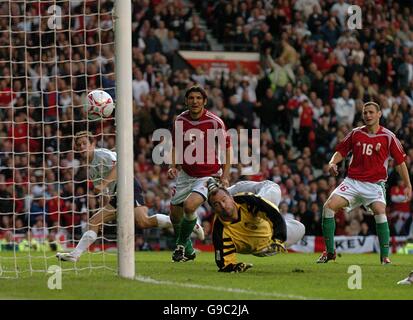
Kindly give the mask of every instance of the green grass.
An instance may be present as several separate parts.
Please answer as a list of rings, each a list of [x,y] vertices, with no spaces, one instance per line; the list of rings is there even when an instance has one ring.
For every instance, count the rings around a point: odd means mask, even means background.
[[[199,253],[195,261],[184,263],[171,263],[170,252],[136,252],[136,272],[138,277],[135,281],[118,278],[115,271],[102,269],[73,271],[64,271],[62,277],[62,290],[49,290],[46,284],[51,274],[40,272],[29,273],[28,258],[18,254],[19,271],[23,271],[17,279],[0,279],[0,299],[180,299],[199,300],[212,299],[384,299],[412,299],[413,286],[400,286],[395,283],[405,277],[413,267],[413,256],[392,255],[393,265],[381,266],[377,254],[346,254],[337,259],[337,263],[315,264],[317,254],[301,254],[293,253],[264,258],[259,258],[252,256],[238,256],[239,261],[254,263],[254,267],[245,273],[239,274],[218,273],[212,253]],[[116,270],[116,254],[104,254],[85,254],[77,264],[77,268],[86,268],[90,265],[97,266],[102,265],[105,258],[105,265]],[[359,265],[362,270],[362,290],[350,290],[347,285],[350,275],[347,271],[350,265]],[[3,275],[13,276],[12,254],[1,252],[0,257],[0,264],[3,270]],[[32,260],[32,269],[45,269],[45,260],[40,256]],[[49,254],[47,261],[48,266],[59,263]],[[62,268],[73,268],[74,263],[63,263]]]

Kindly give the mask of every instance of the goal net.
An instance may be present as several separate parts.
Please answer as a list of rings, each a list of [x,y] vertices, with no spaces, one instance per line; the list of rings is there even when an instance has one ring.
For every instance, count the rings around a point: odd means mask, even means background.
[[[92,183],[88,178],[89,165],[74,149],[74,135],[80,131],[87,130],[93,133],[97,146],[115,150],[115,119],[88,120],[84,108],[87,93],[94,89],[103,89],[115,98],[113,10],[113,1],[103,0],[60,0],[50,1],[28,0],[0,0],[0,233],[0,277],[16,277],[20,275],[47,271],[52,265],[59,265],[64,270],[80,271],[101,268],[116,270],[116,254],[109,249],[116,247],[116,222],[104,224],[97,240],[78,263],[58,262],[55,256],[56,252],[71,250],[78,242],[81,236],[87,229],[87,220],[102,207],[103,195],[94,193]]]

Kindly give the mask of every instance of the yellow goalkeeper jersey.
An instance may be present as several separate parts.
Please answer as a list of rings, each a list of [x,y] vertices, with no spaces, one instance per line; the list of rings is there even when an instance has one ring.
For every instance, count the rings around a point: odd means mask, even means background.
[[[276,239],[286,241],[286,224],[276,205],[252,193],[242,193],[234,195],[234,198],[238,212],[238,221],[225,221],[218,217],[215,218],[213,229],[213,241],[215,252],[215,260],[218,267],[222,269],[231,264],[236,264],[236,253],[245,254],[257,254],[266,248]]]

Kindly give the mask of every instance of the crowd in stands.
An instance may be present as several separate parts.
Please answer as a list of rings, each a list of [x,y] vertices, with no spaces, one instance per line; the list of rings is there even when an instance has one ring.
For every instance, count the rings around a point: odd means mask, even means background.
[[[330,193],[344,178],[346,163],[341,166],[341,174],[338,178],[328,175],[327,164],[336,146],[353,127],[362,125],[361,108],[364,102],[371,100],[379,102],[382,108],[382,124],[395,133],[403,145],[410,174],[413,178],[413,8],[411,1],[359,1],[362,9],[362,30],[349,30],[346,21],[348,3],[344,1],[320,0],[249,0],[189,1],[133,0],[132,38],[135,175],[141,182],[150,213],[168,213],[173,181],[167,179],[167,166],[153,165],[151,133],[158,128],[170,129],[175,116],[185,110],[183,93],[191,84],[199,83],[207,89],[209,96],[207,108],[221,117],[229,128],[261,129],[261,155],[260,174],[241,177],[239,168],[233,167],[230,183],[243,179],[260,180],[269,179],[280,184],[283,195],[280,211],[305,223],[307,235],[321,235],[321,213],[323,205]],[[28,226],[32,226],[32,234],[65,233],[76,239],[85,230],[88,213],[93,214],[99,207],[100,199],[95,197],[87,178],[87,166],[73,150],[72,141],[73,134],[86,128],[95,133],[99,145],[111,149],[116,148],[114,120],[88,122],[83,107],[87,91],[101,87],[115,98],[114,53],[114,39],[111,1],[65,1],[61,3],[63,12],[72,14],[62,17],[62,29],[50,29],[46,12],[50,4],[46,1],[41,4],[2,2],[0,8],[0,95],[0,235],[12,230],[25,235]],[[210,50],[206,29],[201,28],[201,18],[220,43],[229,50],[260,52],[259,75],[242,69],[218,77],[211,77],[206,67],[178,69],[174,64],[174,56],[179,49]],[[404,188],[390,158],[387,189],[388,211],[392,235],[413,235],[412,205],[402,197]],[[337,214],[337,235],[375,235],[374,219],[365,207]],[[206,232],[210,235],[212,215],[206,204],[197,212]],[[145,239],[137,235],[137,247],[145,249]],[[14,17],[5,18],[11,12]]]

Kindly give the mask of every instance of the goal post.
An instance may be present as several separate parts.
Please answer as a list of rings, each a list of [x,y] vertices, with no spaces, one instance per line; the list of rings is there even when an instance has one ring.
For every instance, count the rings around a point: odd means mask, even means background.
[[[116,133],[118,162],[117,163],[117,199],[118,203],[117,222],[118,252],[118,275],[125,278],[134,278],[135,274],[134,247],[134,207],[133,200],[134,196],[133,147],[133,126],[132,93],[132,49],[131,0],[115,0],[115,56],[116,90],[116,124],[117,128]]]

